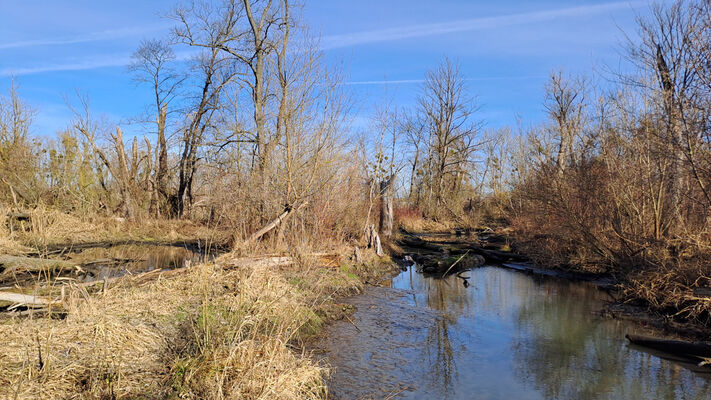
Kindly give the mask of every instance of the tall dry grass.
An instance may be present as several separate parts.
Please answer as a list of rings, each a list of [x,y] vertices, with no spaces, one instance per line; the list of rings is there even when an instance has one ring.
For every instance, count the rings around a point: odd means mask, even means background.
[[[225,244],[228,240],[229,233],[210,226],[187,220],[174,220],[146,218],[138,220],[127,220],[120,218],[95,214],[78,215],[64,212],[55,208],[41,205],[27,211],[30,217],[25,230],[16,229],[12,234],[0,235],[0,240],[6,239],[8,244],[29,246],[41,250],[46,247],[87,243],[94,242],[114,242],[131,240],[146,241],[168,241],[201,239],[212,243]]]
[[[225,256],[215,264],[204,264],[181,272],[171,271],[142,283],[132,278],[123,279],[92,295],[76,284],[67,288],[61,313],[51,317],[32,316],[0,319],[0,334],[4,339],[3,351],[0,355],[0,399],[54,398],[112,399],[127,398],[238,399],[319,399],[328,396],[323,379],[328,370],[311,359],[303,350],[302,341],[320,330],[334,297],[358,291],[367,276],[381,273],[389,267],[384,263],[376,266],[354,265],[337,256],[328,263],[302,255],[294,265],[279,268],[255,265],[231,270],[222,267],[233,262]]]

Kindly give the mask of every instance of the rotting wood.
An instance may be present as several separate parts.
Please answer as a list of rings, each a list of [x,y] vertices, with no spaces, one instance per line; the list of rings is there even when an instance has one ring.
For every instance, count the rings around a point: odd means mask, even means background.
[[[367,244],[367,248],[373,248],[376,253],[379,257],[383,257],[384,253],[382,249],[381,241],[377,231],[374,226],[375,225],[369,224],[365,229],[365,237]]]

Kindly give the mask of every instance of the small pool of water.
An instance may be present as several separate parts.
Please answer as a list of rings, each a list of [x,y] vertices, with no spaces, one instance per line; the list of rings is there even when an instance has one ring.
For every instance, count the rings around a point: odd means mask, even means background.
[[[463,274],[470,277],[468,289],[459,278],[435,279],[422,276],[411,268],[388,282],[388,287],[376,287],[347,301],[358,308],[351,321],[339,321],[329,327],[317,350],[334,369],[329,381],[329,391],[335,399],[397,398],[401,399],[711,399],[711,374],[630,347],[624,338],[625,333],[651,333],[634,323],[603,318],[598,315],[610,295],[593,285],[547,277],[541,278],[502,268],[485,266]]]
[[[172,269],[184,267],[191,264],[195,264],[215,258],[216,252],[189,246],[141,244],[128,244],[124,245],[117,245],[105,248],[99,247],[86,249],[68,256],[69,261],[80,264],[86,273],[81,276],[83,281],[93,281],[152,271],[158,269]]]

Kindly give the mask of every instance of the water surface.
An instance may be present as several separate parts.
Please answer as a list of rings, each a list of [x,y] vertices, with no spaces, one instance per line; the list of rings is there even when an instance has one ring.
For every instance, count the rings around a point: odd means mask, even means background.
[[[592,284],[537,277],[497,267],[487,266],[465,273],[471,285],[467,288],[454,275],[443,280],[424,277],[411,268],[389,282],[389,287],[376,287],[347,301],[358,307],[351,321],[340,321],[331,326],[319,347],[327,361],[336,369],[329,380],[329,391],[335,399],[397,398],[402,399],[711,399],[711,382],[708,374],[690,370],[682,365],[630,347],[624,338],[625,333],[650,334],[635,323],[601,318],[599,312],[610,296]]]

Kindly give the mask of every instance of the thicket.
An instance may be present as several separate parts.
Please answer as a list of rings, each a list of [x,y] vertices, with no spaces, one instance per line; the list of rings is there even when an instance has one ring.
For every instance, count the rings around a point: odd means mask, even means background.
[[[547,125],[533,128],[524,136],[510,141],[508,172],[511,193],[501,204],[508,212],[511,223],[525,243],[525,250],[542,263],[588,271],[613,273],[621,279],[628,294],[662,310],[670,310],[708,321],[709,301],[694,295],[694,288],[711,286],[710,191],[711,173],[711,6],[705,1],[678,1],[670,5],[654,5],[650,17],[638,19],[638,39],[629,39],[625,51],[632,72],[604,74],[607,85],[593,85],[595,78],[571,77],[554,72],[546,86],[545,107],[549,117]]]
[[[366,152],[349,138],[347,118],[352,102],[343,84],[344,73],[326,63],[318,45],[301,22],[300,10],[287,0],[247,2],[234,0],[221,2],[204,1],[177,6],[170,15],[176,24],[170,37],[145,41],[135,53],[128,73],[153,92],[144,114],[135,118],[133,130],[145,129],[146,135],[126,137],[122,128],[93,113],[87,95],[69,101],[74,117],[65,130],[53,137],[46,132],[30,136],[35,111],[22,101],[15,86],[0,101],[0,207],[23,210],[47,207],[78,215],[114,216],[136,221],[172,218],[188,219],[232,232],[237,243],[286,210],[298,210],[273,239],[281,241],[288,235],[299,241],[342,240],[361,236],[365,225],[369,223],[368,205],[376,201],[364,186],[368,179]],[[187,60],[176,58],[176,49],[193,55]]]

